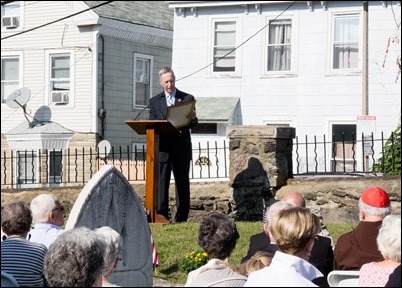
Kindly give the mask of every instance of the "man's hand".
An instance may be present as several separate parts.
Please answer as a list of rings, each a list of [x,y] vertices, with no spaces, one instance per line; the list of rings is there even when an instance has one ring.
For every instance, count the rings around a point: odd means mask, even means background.
[[[196,113],[194,110],[190,112],[185,116],[188,118],[192,120],[194,120],[196,117]]]

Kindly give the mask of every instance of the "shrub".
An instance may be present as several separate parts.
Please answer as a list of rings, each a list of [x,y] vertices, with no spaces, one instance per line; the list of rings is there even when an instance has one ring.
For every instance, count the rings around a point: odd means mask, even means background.
[[[399,124],[396,129],[391,135],[391,137],[387,140],[385,144],[382,153],[382,157],[378,161],[373,167],[373,171],[383,171],[385,175],[401,175],[401,125]]]

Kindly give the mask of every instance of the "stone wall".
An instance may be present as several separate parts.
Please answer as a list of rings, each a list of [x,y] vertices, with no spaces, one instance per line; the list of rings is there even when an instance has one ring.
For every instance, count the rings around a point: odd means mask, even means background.
[[[288,127],[266,126],[251,126],[243,125],[241,126],[232,126],[228,128],[229,144],[229,176],[233,190],[233,196],[237,206],[236,217],[241,220],[252,220],[261,219],[260,216],[265,206],[272,202],[277,190],[287,184],[287,179],[293,177],[292,168],[292,154],[293,138],[295,138],[295,128]]]
[[[358,221],[358,215],[357,204],[360,193],[366,188],[370,186],[380,186],[389,193],[394,213],[401,213],[401,180],[399,176],[391,177],[373,177],[363,178],[347,177],[343,178],[339,177],[318,178],[316,177],[289,179],[287,184],[277,191],[275,198],[279,200],[283,194],[289,191],[297,191],[304,195],[306,199],[308,207],[313,207],[321,210],[325,223],[353,223]],[[211,210],[219,210],[237,219],[238,203],[234,195],[234,191],[229,182],[195,182],[191,184],[191,207],[189,217],[189,221],[199,222],[202,217]],[[41,193],[53,193],[61,200],[62,204],[66,209],[66,216],[71,209],[79,193],[83,187],[70,187],[66,188],[33,189],[18,191],[2,191],[1,199],[2,205],[16,199],[20,199],[29,202],[32,198]],[[144,195],[145,187],[143,183],[133,185],[134,189],[143,203]],[[170,188],[170,204],[173,211],[174,203],[174,183]],[[262,210],[260,210],[254,221],[262,221]],[[256,196],[255,201],[261,201]]]

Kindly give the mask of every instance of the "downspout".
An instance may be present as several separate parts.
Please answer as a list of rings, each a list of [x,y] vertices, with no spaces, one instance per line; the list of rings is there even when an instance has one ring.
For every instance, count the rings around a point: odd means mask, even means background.
[[[362,55],[362,115],[369,115],[369,104],[368,83],[368,1],[364,1],[363,4],[363,32]]]
[[[102,49],[101,56],[101,103],[101,107],[98,112],[98,115],[101,120],[101,130],[100,137],[102,141],[104,138],[105,129],[106,113],[104,97],[104,75],[105,71],[104,66],[105,61],[104,60],[104,40],[103,36],[99,33],[99,37],[101,40]]]

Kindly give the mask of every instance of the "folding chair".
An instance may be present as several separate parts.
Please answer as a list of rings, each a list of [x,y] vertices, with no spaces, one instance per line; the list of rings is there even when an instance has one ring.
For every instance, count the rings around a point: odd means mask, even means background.
[[[327,277],[328,283],[330,287],[359,287],[359,271],[345,270],[334,270],[329,273]]]

